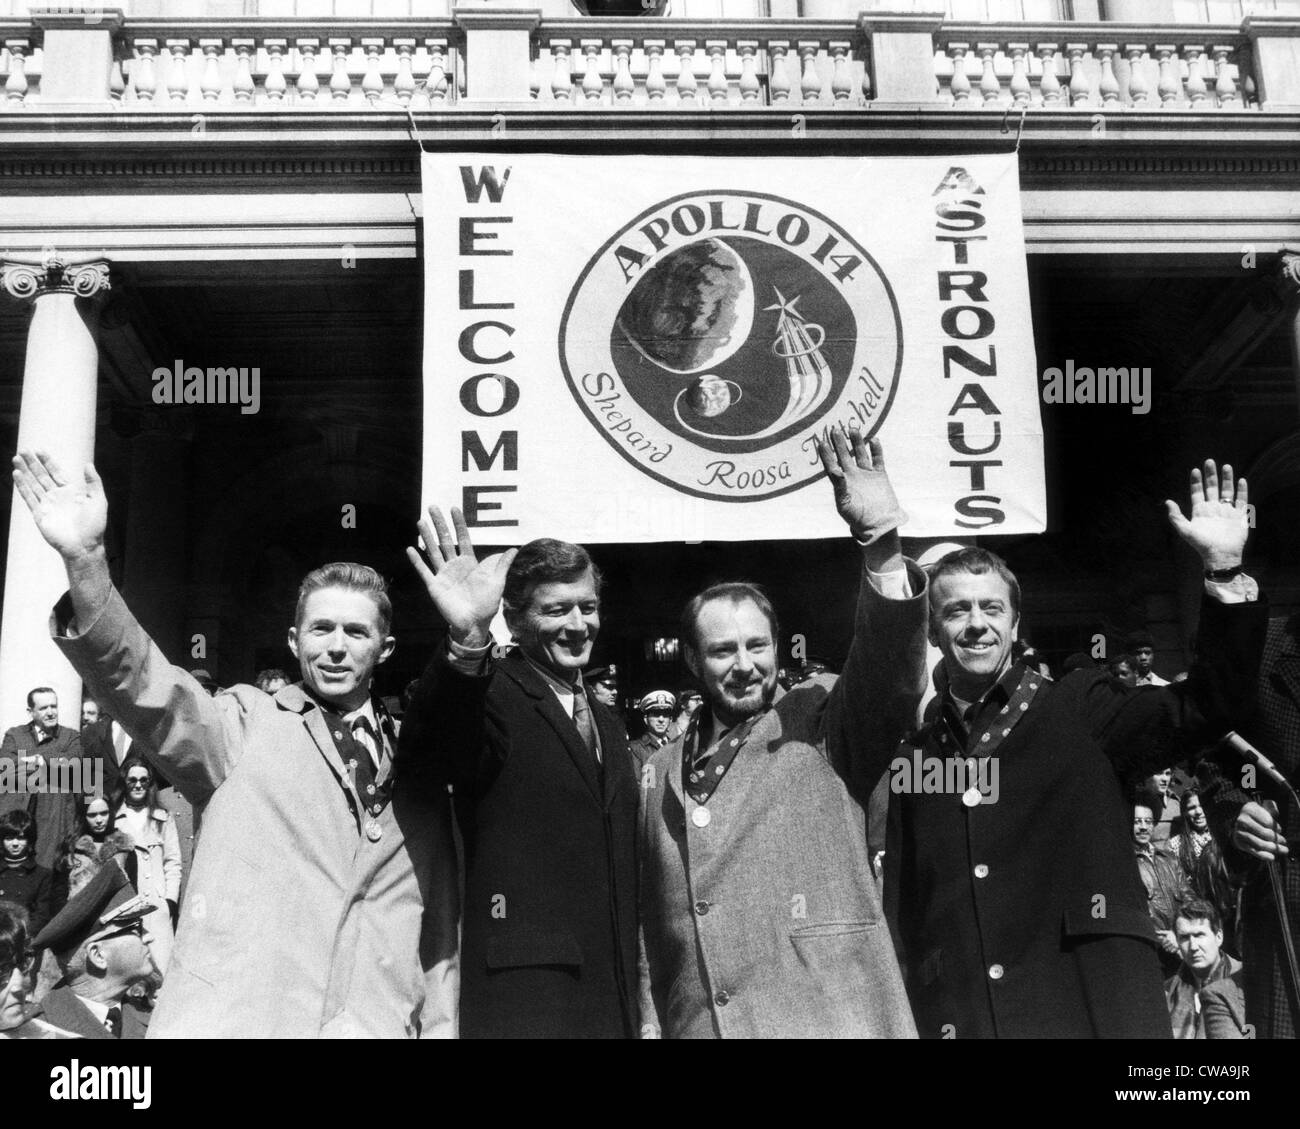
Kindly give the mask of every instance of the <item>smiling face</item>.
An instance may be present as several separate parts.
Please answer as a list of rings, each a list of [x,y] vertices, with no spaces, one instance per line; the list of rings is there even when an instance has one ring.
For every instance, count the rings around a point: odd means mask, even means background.
[[[1152,810],[1144,805],[1135,805],[1134,809],[1132,837],[1135,845],[1144,849],[1150,845],[1154,822]]]
[[[376,600],[365,592],[339,587],[326,587],[312,591],[305,600],[299,623],[289,631],[288,642],[291,651],[299,661],[304,687],[335,708],[346,712],[361,707],[367,699],[374,668],[392,655],[395,639],[384,632]]]
[[[141,765],[136,764],[130,768],[125,777],[125,799],[127,804],[135,809],[145,805],[152,780],[152,776],[148,769]]]
[[[705,603],[700,609],[695,622],[695,645],[686,648],[686,663],[703,686],[715,715],[722,725],[729,727],[765,710],[772,702],[777,684],[777,652],[769,619],[753,600],[720,598]]]
[[[28,710],[30,718],[45,731],[52,731],[58,726],[58,702],[57,695],[51,692],[36,693],[33,697],[33,703]]]
[[[1203,975],[1211,970],[1218,961],[1224,933],[1212,929],[1210,921],[1203,919],[1187,919],[1180,916],[1175,921],[1175,937],[1184,963],[1197,974]]]
[[[995,572],[982,573],[956,572],[942,575],[931,588],[929,640],[942,652],[951,690],[961,699],[971,702],[978,700],[999,678],[1011,662],[1013,645],[1018,633],[1018,617],[1012,610],[1010,586]]]
[[[1208,826],[1208,821],[1198,795],[1193,795],[1188,798],[1185,809],[1186,821],[1193,831],[1204,832]]]
[[[539,583],[531,590],[528,603],[521,612],[507,615],[507,622],[524,655],[565,681],[572,681],[590,659],[592,648],[600,628],[599,598],[594,574],[589,570],[576,580]]]

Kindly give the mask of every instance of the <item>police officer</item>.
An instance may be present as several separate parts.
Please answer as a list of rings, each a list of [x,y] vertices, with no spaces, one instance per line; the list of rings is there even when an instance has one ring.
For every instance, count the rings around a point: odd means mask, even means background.
[[[53,951],[64,977],[43,999],[33,1015],[69,1032],[93,1039],[143,1039],[146,1031],[149,1013],[126,997],[135,985],[159,983],[160,977],[149,947],[149,936],[142,919],[157,907],[136,893],[118,864],[109,862],[74,896],[34,939],[33,946]]]
[[[638,769],[645,763],[654,752],[668,743],[670,739],[668,733],[676,708],[676,698],[668,690],[651,690],[638,701],[637,708],[646,724],[646,732],[629,745]]]
[[[597,701],[611,709],[617,710],[619,689],[617,667],[612,664],[605,667],[596,667],[584,673],[584,682],[591,690]]]

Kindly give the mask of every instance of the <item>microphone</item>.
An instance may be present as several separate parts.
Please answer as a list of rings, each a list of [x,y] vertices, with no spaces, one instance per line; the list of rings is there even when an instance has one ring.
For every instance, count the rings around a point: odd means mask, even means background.
[[[1260,751],[1234,731],[1230,731],[1223,738],[1238,754],[1251,761],[1271,779],[1294,797],[1296,797],[1296,791],[1286,776]]]

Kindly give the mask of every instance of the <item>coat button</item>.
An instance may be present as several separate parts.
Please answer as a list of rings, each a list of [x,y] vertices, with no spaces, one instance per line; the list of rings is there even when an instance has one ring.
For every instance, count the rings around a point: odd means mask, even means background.
[[[975,877],[980,878],[986,878],[989,872],[989,867],[985,864],[977,864],[974,868],[973,872]]]
[[[710,909],[710,902],[703,900],[695,902],[695,912],[701,916],[706,915]]]
[[[724,1006],[729,1002],[730,998],[729,993],[724,990],[715,994],[714,1001],[718,1006]]]
[[[991,980],[1000,980],[1004,975],[1004,969],[1002,965],[998,964],[994,964],[989,967],[988,974]]]

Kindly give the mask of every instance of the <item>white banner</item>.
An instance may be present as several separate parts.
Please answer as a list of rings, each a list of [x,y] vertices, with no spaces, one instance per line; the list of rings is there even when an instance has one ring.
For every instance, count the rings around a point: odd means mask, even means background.
[[[882,439],[895,488],[909,516],[905,536],[1039,532],[1045,525],[1042,435],[1015,155],[845,158],[585,157],[499,154],[424,154],[425,310],[423,494],[426,503],[461,507],[482,544],[518,544],[547,535],[581,543],[824,538],[843,535],[811,438],[832,422],[853,423]]]

